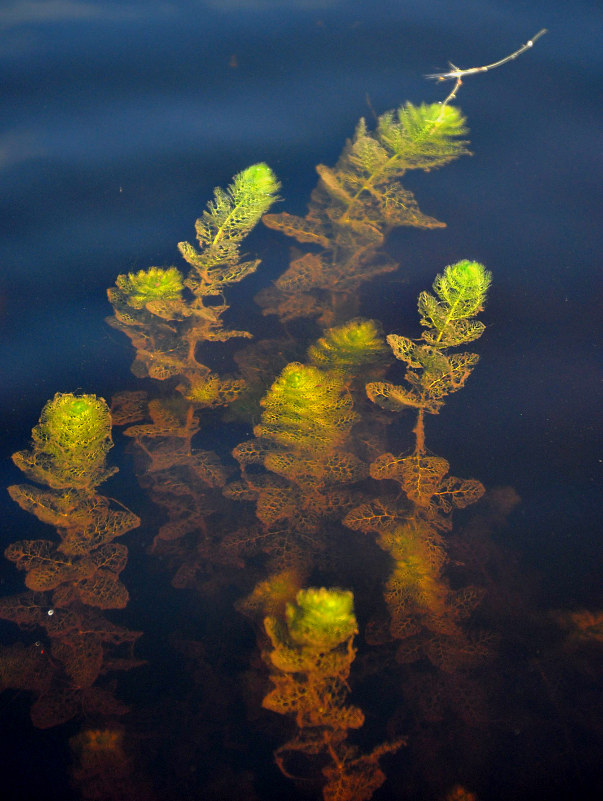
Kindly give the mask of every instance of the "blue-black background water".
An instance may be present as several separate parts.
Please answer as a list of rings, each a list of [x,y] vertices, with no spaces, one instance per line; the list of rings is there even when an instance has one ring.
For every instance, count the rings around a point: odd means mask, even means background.
[[[267,161],[282,181],[280,210],[302,214],[316,179],[315,164],[333,164],[360,116],[372,117],[403,102],[442,101],[449,86],[424,79],[426,73],[493,62],[545,27],[550,32],[519,59],[487,74],[466,78],[457,101],[469,121],[472,155],[434,173],[407,176],[423,211],[448,223],[441,231],[397,230],[387,244],[401,271],[367,287],[361,313],[382,321],[385,331],[416,334],[416,296],[444,266],[465,257],[481,261],[495,274],[478,349],[482,360],[467,384],[428,425],[428,446],[449,460],[456,475],[478,477],[488,488],[512,485],[522,500],[495,537],[526,574],[534,615],[557,609],[600,608],[597,482],[598,305],[600,252],[601,13],[594,2],[398,0],[148,0],[141,2],[58,0],[15,2],[0,5],[2,228],[0,240],[2,486],[22,480],[9,455],[26,445],[41,408],[57,392],[86,391],[108,398],[117,391],[137,388],[129,342],[103,321],[110,312],[105,293],[118,274],[155,265],[181,264],[175,243],[193,237],[193,224],[217,185],[226,186],[234,173],[257,161]],[[254,631],[243,618],[221,641],[212,603],[193,591],[175,591],[144,553],[152,538],[154,511],[133,478],[133,467],[118,436],[112,456],[121,468],[109,491],[140,513],[144,526],[127,536],[132,604],[112,618],[145,632],[138,651],[150,664],[127,676],[123,690],[140,712],[133,737],[158,798],[317,798],[281,776],[270,755],[288,731],[276,715],[251,708],[263,695],[250,685],[246,709],[227,705],[220,719],[207,696],[220,697],[248,679],[246,660],[255,658]],[[415,719],[407,747],[383,762],[389,779],[375,799],[439,799],[442,787],[429,781],[430,748],[436,763],[430,773],[453,778],[486,799],[595,798],[595,720],[567,718],[567,706],[596,709],[592,676],[567,699],[562,674],[539,661],[543,642],[516,656],[526,667],[525,706],[513,725],[494,718],[479,730],[483,754],[469,736],[455,777],[455,750],[439,751]],[[70,798],[68,738],[79,730],[81,720],[41,733],[30,727],[28,694],[5,692],[0,699],[4,729],[2,798]],[[251,297],[280,274],[288,262],[288,242],[260,225],[245,247],[263,260],[258,273],[229,293],[231,323],[266,337],[276,325],[262,317]],[[5,493],[2,499],[2,542],[53,536],[42,524],[16,507]],[[387,737],[388,715],[404,698],[381,698],[372,690],[363,698],[371,746]],[[221,655],[224,686],[212,686],[220,674],[206,675],[172,646],[175,638],[198,640],[205,656]],[[185,698],[187,686],[196,686],[179,731],[167,724],[162,734],[153,710]],[[250,432],[212,428],[201,446],[227,450]],[[1,568],[3,594],[22,590],[22,577],[6,561]],[[541,743],[531,716],[549,717]],[[2,630],[8,643],[23,635],[7,624]],[[140,735],[148,719],[148,741]]]

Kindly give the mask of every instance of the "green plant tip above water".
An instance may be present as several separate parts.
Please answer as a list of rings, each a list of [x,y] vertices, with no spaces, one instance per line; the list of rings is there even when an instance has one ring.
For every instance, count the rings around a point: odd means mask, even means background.
[[[446,267],[443,274],[438,274],[434,280],[433,287],[441,302],[447,306],[449,310],[447,316],[451,319],[464,319],[475,316],[483,307],[488,289],[493,275],[481,264],[475,261],[463,260]]]
[[[157,267],[148,268],[150,269],[118,276],[116,283],[126,296],[126,301],[131,308],[141,309],[145,307],[147,303],[158,300],[167,301],[175,300],[179,298],[183,288],[182,276],[178,269],[174,267],[165,269]]]
[[[389,352],[377,323],[373,320],[354,319],[340,326],[329,329],[308,351],[309,360],[318,367],[337,370],[352,374],[366,367],[382,364],[388,359]]]
[[[271,168],[264,162],[254,164],[235,176],[234,182],[234,186],[243,186],[254,192],[258,197],[262,195],[272,203],[280,188],[280,184]]]
[[[334,372],[327,373],[313,366],[293,362],[287,365],[261,401],[264,410],[260,424],[254,427],[255,435],[269,440],[278,445],[300,451],[325,452],[331,450],[346,437],[357,416],[353,409],[353,401],[349,395],[345,395],[343,380],[339,374]]]
[[[106,451],[111,446],[107,444],[111,430],[111,416],[105,401],[93,395],[58,394],[46,404],[42,411],[39,424],[33,431],[33,440],[43,446],[45,451],[64,450],[84,448],[95,451],[99,449]]]
[[[238,254],[236,246],[254,227],[276,199],[280,184],[270,167],[264,163],[257,163],[236,174],[231,184],[224,190],[218,187],[214,190],[214,199],[207,204],[207,209],[197,221],[196,226],[197,238],[203,249],[219,248],[220,256],[228,260]],[[179,247],[185,259],[195,266],[200,256],[196,256],[188,243],[180,243]]]
[[[111,431],[112,423],[110,410],[104,400],[93,395],[78,395],[57,393],[53,399],[47,402],[42,410],[38,424],[32,430],[33,448],[13,454],[14,463],[34,481],[56,488],[93,488],[117,471],[113,468],[106,469],[106,454],[112,446]]]
[[[445,268],[443,274],[438,274],[432,284],[436,297],[427,292],[421,292],[418,299],[418,309],[421,316],[420,324],[433,330],[423,333],[423,339],[437,347],[447,347],[471,341],[481,335],[484,326],[480,323],[472,320],[483,308],[493,275],[480,263],[468,260],[462,260]]]
[[[357,632],[357,624],[353,609],[353,592],[337,589],[309,588],[298,592],[295,603],[289,603],[286,610],[287,626],[292,640],[301,645],[331,649],[344,642]]]

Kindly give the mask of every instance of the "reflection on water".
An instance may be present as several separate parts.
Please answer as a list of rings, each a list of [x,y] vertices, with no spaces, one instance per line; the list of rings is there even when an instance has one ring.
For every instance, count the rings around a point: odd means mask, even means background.
[[[6,463],[5,556],[2,572],[0,674],[8,763],[5,798],[403,799],[596,798],[601,612],[593,564],[592,444],[593,351],[586,330],[594,319],[589,254],[595,243],[587,218],[590,159],[576,145],[571,176],[581,210],[559,212],[546,193],[561,182],[556,151],[567,146],[572,101],[544,40],[519,61],[463,87],[459,99],[473,129],[470,161],[464,120],[455,107],[441,105],[443,86],[424,84],[421,73],[439,70],[454,52],[467,53],[463,64],[489,63],[556,19],[522,11],[520,32],[497,5],[458,12],[452,28],[436,1],[405,11],[376,3],[370,14],[357,2],[258,3],[16,4],[0,13],[14,114],[0,140],[7,220],[4,383]],[[586,6],[553,49],[568,75],[576,68],[575,40],[585,30]],[[368,92],[366,119],[336,159]],[[581,249],[582,271],[566,279],[569,251]],[[400,104],[401,82],[416,101],[383,115],[372,110]],[[210,201],[190,236],[190,221],[199,216],[200,186]],[[498,42],[485,38],[498,14]],[[29,447],[26,433],[44,405]],[[107,285],[113,315],[100,305]]]

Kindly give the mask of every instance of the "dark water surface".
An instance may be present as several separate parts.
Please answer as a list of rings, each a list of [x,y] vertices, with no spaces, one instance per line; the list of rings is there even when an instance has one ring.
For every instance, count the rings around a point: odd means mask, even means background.
[[[492,63],[545,27],[550,31],[519,59],[487,74],[467,77],[457,100],[469,122],[472,155],[431,174],[411,174],[406,181],[424,212],[448,223],[441,231],[397,230],[387,248],[401,271],[365,287],[362,314],[381,320],[385,331],[416,334],[416,296],[444,266],[465,257],[481,261],[495,274],[478,349],[482,358],[469,382],[428,425],[428,446],[451,461],[455,475],[477,477],[488,487],[513,486],[522,501],[496,536],[511,562],[529,575],[532,612],[601,608],[598,392],[601,380],[600,335],[602,13],[595,2],[341,0],[7,1],[0,4],[1,129],[0,332],[1,485],[22,480],[9,455],[26,445],[41,408],[57,392],[89,391],[109,399],[116,391],[140,387],[129,369],[133,357],[128,340],[103,322],[111,310],[104,294],[118,274],[155,265],[181,264],[175,243],[193,238],[193,225],[216,187],[253,162],[267,161],[282,182],[280,210],[302,215],[316,179],[315,164],[333,164],[358,120],[402,104],[441,101],[449,87],[423,78],[447,67],[448,59],[463,67]],[[176,591],[144,553],[153,536],[153,513],[117,434],[114,454],[122,472],[107,490],[141,514],[144,527],[127,535],[132,606],[111,618],[145,632],[140,652],[150,665],[124,676],[121,692],[139,711],[131,741],[158,799],[319,798],[315,791],[282,778],[270,754],[290,733],[275,714],[262,712],[257,686],[238,707],[228,689],[253,678],[247,663],[260,664],[251,626],[233,616],[222,641],[218,618],[241,594],[233,585],[211,603],[192,590]],[[438,766],[431,771],[468,787],[483,801],[502,799],[596,798],[597,714],[576,720],[565,709],[597,709],[593,662],[583,667],[589,677],[571,699],[562,693],[572,669],[546,669],[537,644],[526,656],[525,705],[513,726],[494,718],[446,749],[430,741],[434,731],[406,720],[397,731],[389,716],[402,697],[383,699],[366,681],[364,750],[394,734],[409,734],[409,746],[382,764],[389,779],[374,799],[444,799],[443,784],[428,781],[430,753]],[[41,734],[29,725],[27,693],[0,695],[0,716],[6,721],[1,799],[70,799],[68,737],[78,732],[81,720]],[[251,297],[285,270],[289,242],[259,225],[245,246],[263,260],[258,273],[229,293],[230,325],[270,337],[277,322],[262,317]],[[2,548],[16,539],[52,537],[51,532],[2,495]],[[171,636],[200,641],[209,662],[221,666],[225,687],[213,686],[192,658],[165,645]],[[212,429],[199,447],[228,450],[249,434],[240,429]],[[0,573],[6,594],[21,591],[23,577],[4,561]],[[179,732],[168,707],[196,686]],[[220,720],[206,696],[229,698]],[[7,624],[0,629],[7,642],[28,637]],[[536,746],[534,719],[540,714],[549,724]],[[158,736],[157,710],[165,709],[165,735]]]

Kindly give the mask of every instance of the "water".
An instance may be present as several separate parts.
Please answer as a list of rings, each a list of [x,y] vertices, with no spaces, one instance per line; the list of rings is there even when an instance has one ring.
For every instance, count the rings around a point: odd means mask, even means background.
[[[333,164],[360,116],[372,117],[407,100],[437,102],[449,86],[425,80],[424,74],[447,69],[448,59],[463,67],[492,63],[547,26],[549,33],[519,59],[485,75],[467,77],[457,100],[469,121],[472,155],[434,173],[407,176],[423,211],[447,222],[447,228],[434,231],[397,230],[390,238],[388,250],[402,264],[400,283],[389,277],[365,288],[362,314],[380,319],[386,332],[404,333],[416,325],[415,298],[444,266],[461,258],[478,259],[494,272],[479,365],[467,386],[428,424],[428,446],[451,461],[455,475],[478,477],[487,487],[511,485],[523,500],[497,535],[513,563],[539,576],[533,610],[600,608],[597,390],[600,385],[599,314],[600,193],[601,55],[597,32],[602,16],[595,3],[353,2],[342,1],[76,2],[9,3],[0,8],[3,119],[0,135],[2,181],[0,302],[2,486],[21,481],[9,454],[25,446],[42,406],[55,392],[86,391],[108,398],[117,391],[140,387],[128,368],[133,357],[127,340],[103,322],[111,311],[104,294],[118,274],[155,265],[180,264],[176,243],[193,237],[193,224],[215,188],[255,161],[267,161],[283,181],[281,210],[302,214],[316,179],[315,164]],[[186,724],[191,733],[160,762],[157,738],[148,747],[176,796],[235,798],[200,760],[231,726],[234,740],[225,761],[239,778],[238,793],[267,800],[295,791],[271,763],[271,752],[285,737],[282,721],[264,716],[251,744],[238,740],[247,729],[240,697],[229,693],[255,653],[253,630],[229,611],[241,590],[230,586],[216,608],[229,616],[229,638],[220,643],[207,617],[207,600],[190,590],[171,590],[168,576],[150,565],[144,550],[153,536],[153,515],[119,444],[120,480],[108,490],[141,513],[145,527],[126,536],[131,551],[126,584],[137,588],[127,612],[112,616],[145,633],[143,680],[127,673],[123,690],[152,719],[171,691],[182,701],[192,665],[174,649],[164,654],[163,637],[202,639],[210,664],[222,666],[224,719],[208,730],[197,714],[209,703],[201,680]],[[500,759],[489,768],[472,738],[458,779],[484,799],[557,797],[545,778],[554,763],[562,797],[597,797],[592,785],[594,722],[564,718],[567,697],[560,695],[535,649],[525,700],[525,719],[512,728],[491,720],[483,739],[503,741]],[[64,731],[32,731],[28,718],[29,698],[3,694],[0,712],[20,734],[7,740],[6,798],[66,798],[69,756]],[[263,259],[259,273],[229,293],[231,324],[269,337],[275,323],[262,318],[250,298],[279,275],[286,265],[288,244],[279,234],[258,227],[246,248]],[[419,777],[430,746],[406,720],[410,746],[383,765],[390,779],[374,798],[428,798],[435,790]],[[5,496],[2,500],[3,546],[17,539],[51,537],[50,529],[23,513]],[[358,680],[364,706],[376,705],[362,744],[365,749],[384,739],[389,710],[379,709],[378,692]],[[550,717],[538,765],[515,767],[537,714]],[[209,430],[202,447],[228,449],[245,437],[242,428]],[[22,591],[22,576],[4,561],[1,580],[8,593]],[[158,596],[143,589],[148,570],[157,570]],[[591,685],[586,681],[573,702],[582,710]],[[252,710],[262,699],[258,690],[244,698]],[[2,630],[9,643],[18,635],[8,624]],[[139,751],[143,726],[138,718],[134,725]],[[456,759],[451,744],[437,759]],[[584,796],[567,794],[582,779]],[[577,666],[562,664],[565,680]],[[559,760],[555,737],[564,742]]]

